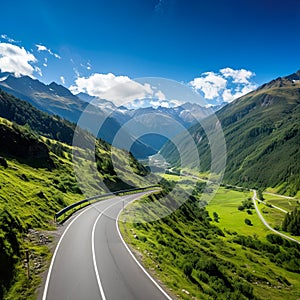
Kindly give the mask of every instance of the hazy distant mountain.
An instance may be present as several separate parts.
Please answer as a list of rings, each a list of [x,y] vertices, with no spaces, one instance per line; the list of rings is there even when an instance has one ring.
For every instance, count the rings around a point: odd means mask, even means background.
[[[135,136],[139,136],[140,132],[150,132],[149,134],[139,137],[139,140],[159,151],[163,144],[169,139],[173,137],[180,132],[188,128],[197,123],[214,112],[217,108],[206,108],[194,103],[190,103],[188,102],[180,106],[167,108],[159,106],[158,108],[151,107],[132,109],[128,109],[124,106],[120,107],[115,106],[112,102],[82,93],[76,95],[81,99],[87,102],[92,103],[99,108],[109,114],[122,125],[126,126],[127,130]],[[158,135],[159,132],[163,134]]]
[[[263,85],[256,90],[236,100],[219,110],[216,114],[222,125],[227,145],[227,166],[225,174],[225,180],[233,184],[244,185],[252,187],[277,187],[278,191],[293,195],[300,189],[300,71],[291,75],[276,79]],[[206,136],[201,128],[197,125],[189,130],[196,139],[202,139],[198,145],[201,161],[202,170],[208,170],[210,166],[210,151]],[[178,155],[172,144],[168,143],[162,149],[161,154],[171,162],[178,165]],[[212,122],[209,116],[204,122]]]
[[[99,132],[94,133],[107,142],[112,143],[117,132],[122,131],[121,139],[118,144],[128,144],[128,141],[133,144],[136,139],[129,133],[124,130],[119,122],[98,107],[90,105],[73,94],[66,88],[54,82],[48,85],[45,84],[28,76],[16,77],[12,75],[4,74],[4,76],[0,74],[0,78],[6,78],[0,82],[0,88],[8,93],[13,95],[28,102],[37,108],[51,114],[57,115],[70,121],[76,123],[84,110],[87,117],[87,123],[85,123],[85,129],[93,130],[94,126],[101,121],[105,120]],[[135,141],[136,146],[133,153],[136,157],[143,157],[154,154],[155,150],[139,141]]]
[[[65,87],[54,82],[48,85],[41,82],[28,76],[16,77],[8,73],[0,73],[0,88],[13,95],[28,102],[40,110],[62,117],[72,122],[77,123],[84,110],[89,124],[85,124],[85,129],[91,129],[101,120],[105,120],[97,136],[112,144],[116,134],[122,132],[119,136],[119,147],[125,145],[132,144],[131,150],[134,155],[139,158],[145,158],[156,153],[168,139],[170,139],[180,132],[193,125],[214,112],[214,108],[206,108],[194,103],[186,103],[180,106],[168,108],[164,107],[159,107],[155,108],[151,107],[135,109],[128,109],[123,106],[119,107],[115,106],[112,102],[82,93],[74,95]]]

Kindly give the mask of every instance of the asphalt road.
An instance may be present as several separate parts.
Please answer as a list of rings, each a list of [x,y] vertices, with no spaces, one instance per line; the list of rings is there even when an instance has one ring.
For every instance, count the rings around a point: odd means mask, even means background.
[[[300,244],[300,242],[297,240],[278,231],[271,227],[264,218],[261,213],[257,205],[256,200],[258,200],[256,190],[253,190],[254,194],[252,198],[253,203],[256,211],[259,217],[263,223],[268,229],[272,231],[276,234],[282,236],[282,237],[290,240],[299,244]]]
[[[59,241],[53,256],[48,273],[43,293],[42,300],[94,300],[98,299],[109,300],[136,300],[171,299],[137,261],[129,250],[122,238],[118,229],[116,220],[120,211],[126,203],[136,200],[147,192],[143,192],[137,194],[111,198],[97,203],[83,210],[71,219],[64,225],[66,228]]]

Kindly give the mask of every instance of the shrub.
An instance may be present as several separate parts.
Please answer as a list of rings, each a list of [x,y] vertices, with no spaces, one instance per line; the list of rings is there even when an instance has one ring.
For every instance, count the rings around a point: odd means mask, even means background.
[[[251,220],[250,220],[246,218],[244,222],[245,222],[246,225],[251,226],[252,226],[252,224]]]
[[[188,262],[184,264],[183,269],[184,274],[188,277],[190,277],[192,273],[193,269],[193,267],[191,263],[189,262]]]

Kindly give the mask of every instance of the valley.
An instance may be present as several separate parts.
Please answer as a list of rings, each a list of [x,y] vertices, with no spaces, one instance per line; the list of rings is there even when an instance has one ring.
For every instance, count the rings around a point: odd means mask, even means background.
[[[252,192],[246,191],[242,192],[222,187],[217,193],[214,199],[204,208],[199,208],[197,201],[201,192],[201,183],[196,193],[182,206],[174,213],[160,220],[149,223],[130,223],[130,217],[135,218],[137,214],[146,209],[150,196],[129,206],[121,217],[119,222],[124,236],[141,262],[146,265],[152,274],[165,284],[168,291],[180,299],[210,299],[226,297],[233,299],[283,299],[287,296],[291,299],[298,299],[300,291],[299,280],[299,265],[296,258],[299,254],[299,245],[284,239],[280,239],[276,242],[276,236],[264,226],[252,207],[246,211],[242,211],[238,209],[242,202],[251,201]],[[250,219],[251,225],[245,225],[245,219]],[[153,195],[157,199],[162,196],[158,195]],[[190,184],[194,179],[189,178]],[[184,182],[182,189],[186,188]]]
[[[227,153],[218,153],[215,164],[227,157],[227,162],[223,180],[218,187],[217,180],[219,174],[210,174],[209,168],[211,161],[208,136],[204,129],[214,130],[213,112],[192,104],[167,109],[162,107],[132,110],[113,106],[98,99],[98,107],[89,106],[86,117],[91,127],[80,128],[74,123],[92,100],[83,95],[74,95],[64,87],[54,84],[46,85],[29,77],[9,78],[0,82],[0,138],[0,243],[2,247],[0,277],[0,299],[36,299],[39,295],[37,289],[43,289],[42,273],[47,271],[57,241],[54,237],[59,224],[54,222],[54,214],[63,208],[80,200],[109,192],[159,184],[159,189],[143,197],[123,206],[118,222],[123,237],[138,260],[174,299],[298,299],[300,295],[300,249],[299,243],[287,239],[268,229],[259,217],[259,212],[268,224],[277,231],[300,242],[299,236],[292,235],[290,223],[283,229],[286,216],[300,209],[300,185],[299,85],[300,75],[299,71],[292,75],[277,79],[217,110],[216,114],[223,128]],[[180,168],[180,155],[191,156],[186,138],[181,132],[180,128],[193,137],[201,162],[201,169]],[[110,144],[120,129],[125,140],[136,141],[139,131],[166,133],[160,136],[156,135],[140,136],[129,151],[122,142],[118,148]],[[109,114],[101,135],[89,130],[100,115],[106,118]],[[203,118],[199,123],[192,121],[188,115],[189,110],[196,110]],[[257,211],[253,208],[253,189],[257,190]],[[215,187],[215,196],[205,203],[205,198]],[[74,131],[80,137],[79,144],[74,143]],[[89,207],[98,221],[94,204]],[[29,276],[26,252],[30,255]],[[105,112],[103,108],[111,106],[113,111]],[[175,129],[172,117],[180,125]],[[99,207],[105,206],[106,201],[99,201]],[[126,122],[132,122],[130,126],[125,126]]]

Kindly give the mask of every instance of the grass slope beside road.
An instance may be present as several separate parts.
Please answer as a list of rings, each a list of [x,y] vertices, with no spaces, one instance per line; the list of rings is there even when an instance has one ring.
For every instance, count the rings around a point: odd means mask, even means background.
[[[56,229],[53,219],[55,212],[70,204],[89,196],[94,196],[106,192],[96,184],[96,180],[103,180],[111,190],[119,190],[130,187],[129,183],[123,183],[114,171],[111,159],[111,146],[100,141],[96,142],[95,153],[98,173],[93,171],[90,153],[85,149],[78,148],[77,151],[82,153],[80,164],[85,185],[84,195],[76,179],[72,157],[72,146],[41,136],[26,126],[20,126],[0,117],[0,130],[4,137],[0,143],[0,246],[1,250],[0,257],[0,299],[35,299],[35,291],[41,281],[40,274],[46,267],[50,257],[50,252],[46,244],[52,240],[47,231]],[[126,180],[134,186],[146,186],[142,182],[146,170],[130,155],[121,150],[116,149],[115,152],[121,165],[120,172],[126,172],[126,163],[130,163],[131,171]],[[29,279],[27,273],[26,250],[29,250]]]
[[[300,244],[300,242],[296,239],[286,235],[276,230],[269,225],[263,217],[261,213],[258,208],[256,200],[257,200],[256,195],[256,191],[254,191],[254,195],[252,199],[254,204],[255,209],[258,215],[262,222],[265,226],[276,234],[279,235],[284,238],[290,240],[299,244]]]
[[[130,244],[137,256],[153,275],[164,284],[180,299],[288,299],[299,299],[300,295],[300,247],[296,244],[283,239],[276,240],[277,235],[273,235],[271,231],[265,228],[256,214],[253,207],[249,209],[250,213],[238,210],[238,206],[246,200],[251,202],[251,194],[247,192],[239,192],[221,188],[214,199],[209,203],[206,209],[200,208],[198,200],[202,190],[203,184],[198,182],[198,190],[180,208],[162,219],[148,223],[131,223],[130,218],[139,214],[147,213],[147,202],[152,201],[163,201],[160,194],[146,198],[129,206],[123,215],[127,219],[126,223],[120,222],[120,228],[126,242]],[[250,219],[252,225],[245,225],[245,218]],[[214,212],[219,215],[214,221]]]

